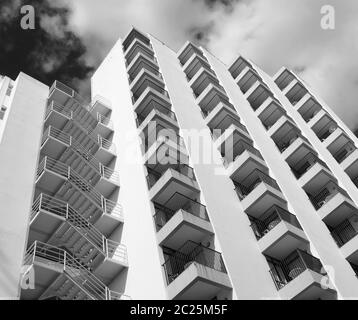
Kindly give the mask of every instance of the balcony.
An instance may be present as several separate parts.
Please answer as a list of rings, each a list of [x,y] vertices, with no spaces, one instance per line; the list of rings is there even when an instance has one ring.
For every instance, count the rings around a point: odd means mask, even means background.
[[[139,53],[143,54],[151,60],[155,61],[154,53],[152,47],[148,44],[136,38],[128,48],[125,53],[126,63],[128,67]]]
[[[312,204],[323,221],[328,225],[336,225],[340,221],[350,216],[358,211],[356,207],[350,198],[346,191],[339,187],[335,182],[331,181],[320,189],[314,193],[307,193],[310,199]]]
[[[159,68],[156,61],[144,54],[140,52],[139,51],[131,63],[127,68],[127,72],[129,77],[130,83],[136,78],[141,71],[145,69],[146,70],[153,74],[160,75]]]
[[[357,160],[357,149],[354,143],[347,136],[343,136],[339,141],[337,141],[334,143],[328,148],[332,155],[339,164],[345,169],[355,161]],[[344,144],[343,145],[341,144],[345,142],[343,141],[349,141]]]
[[[319,139],[323,142],[329,137],[336,131],[338,127],[335,121],[334,121],[326,114],[319,118],[311,128]],[[313,122],[314,119],[310,120]],[[318,117],[320,115],[317,115],[317,119]]]
[[[260,107],[270,96],[272,99],[273,95],[272,92],[268,89],[266,85],[261,82],[257,81],[246,93],[245,96],[247,99],[253,110],[255,111],[260,108]]]
[[[147,181],[150,192],[150,196],[151,200],[159,204],[164,205],[167,201],[171,199],[175,193],[179,193],[189,198],[194,199],[200,193],[200,189],[194,174],[194,170],[190,167],[184,164],[176,164],[172,165],[169,165],[164,173],[159,172],[149,168],[148,169]]]
[[[264,126],[266,130],[270,130],[270,129],[281,117],[285,115],[287,116],[285,111],[279,103],[279,102],[271,97],[269,97],[256,111],[256,113]]]
[[[236,59],[236,60],[231,66],[229,69],[229,71],[233,78],[236,79],[238,76],[246,67],[253,68],[252,64],[247,61],[246,59],[241,56]]]
[[[306,94],[306,96],[302,99],[301,100],[299,105],[296,105],[297,109],[297,110],[305,121],[311,128],[325,113],[325,112],[321,106],[310,94]]]
[[[282,92],[290,83],[296,79],[294,75],[287,69],[286,68],[276,77],[275,82],[276,84]]]
[[[339,248],[341,248],[358,235],[358,230],[356,224],[356,223],[358,216],[354,215],[346,219],[341,222],[336,226],[334,228],[330,227],[332,237],[333,237]],[[354,251],[358,248],[357,247],[356,245]]]
[[[235,109],[229,106],[222,103],[219,103],[216,107],[209,112],[206,113],[202,112],[202,114],[205,119],[206,124],[212,131],[216,128],[223,130],[223,126],[228,127],[226,118],[227,119],[233,119],[230,123],[240,122],[240,119]]]
[[[145,90],[139,98],[134,104],[134,111],[139,115],[145,117],[154,109],[164,112],[171,109],[171,103],[169,98],[169,94],[165,91],[166,92],[160,92],[149,87],[145,89]]]
[[[109,117],[107,117],[101,114],[102,113],[97,113],[96,120],[97,118],[97,125],[95,129],[93,131],[94,134],[99,135],[103,137],[107,137],[113,133],[114,129],[113,124]]]
[[[183,67],[187,62],[193,55],[197,55],[199,56],[206,61],[207,61],[201,49],[200,49],[192,43],[188,42],[179,50],[179,51],[177,55],[180,62]]]
[[[244,94],[257,82],[263,82],[262,78],[258,75],[256,71],[247,66],[243,70],[237,77],[235,81],[239,87],[243,94]]]
[[[189,85],[191,87],[196,98],[198,98],[205,89],[211,84],[212,84],[218,87],[222,90],[224,90],[221,86],[218,79],[216,77],[212,72],[208,71],[204,68],[201,68],[194,77],[190,80]]]
[[[312,190],[317,190],[317,188],[326,184],[330,181],[335,179],[327,166],[323,161],[319,159],[317,155],[312,153],[309,153],[303,158],[294,166],[291,168],[297,179],[299,179],[299,184],[308,192],[312,192]]]
[[[220,103],[226,104],[227,105],[232,106],[226,94],[221,88],[216,85],[210,83],[207,87],[200,95],[196,100],[197,103],[201,109],[204,113],[209,113]]]
[[[251,145],[244,140],[240,140],[234,145],[232,150],[224,155],[223,161],[229,175],[232,180],[239,180],[245,177],[251,172],[256,169],[258,169],[264,172],[268,170],[265,162],[260,152]]]
[[[214,74],[209,64],[206,59],[199,55],[196,54],[191,56],[191,58],[187,61],[183,67],[184,72],[186,75],[189,81],[194,77],[201,68],[203,68],[211,72],[214,76]]]
[[[279,261],[269,258],[271,267],[270,273],[280,295],[284,299],[304,300],[331,299],[336,299],[336,293],[331,285],[327,288],[322,287],[321,283],[330,283],[324,279],[328,276],[320,261],[320,260],[301,250],[296,250],[289,255],[284,259]]]
[[[164,205],[154,203],[155,211],[154,219],[158,234],[157,234],[159,245],[167,247],[176,250],[189,238],[198,243],[200,243],[206,238],[215,234],[210,223],[206,209],[204,205],[179,193],[175,193]]]
[[[142,69],[137,76],[133,81],[130,86],[133,96],[133,102],[135,103],[141,96],[144,93],[147,88],[150,88],[162,94],[165,94],[165,86],[163,80],[159,74],[157,75],[150,72],[145,69]]]
[[[283,140],[289,136],[289,137],[294,135],[298,133],[299,131],[294,122],[288,115],[284,114],[276,121],[268,131],[268,134],[275,142]],[[280,150],[282,153],[281,149]]]
[[[258,218],[249,217],[252,223],[251,227],[258,241],[262,253],[276,259],[282,259],[297,248],[301,248],[309,245],[309,242],[302,229],[296,217],[289,212],[276,205],[269,209]]]
[[[110,141],[100,136],[98,136],[98,143],[99,147],[97,151],[95,152],[94,156],[102,163],[110,163],[116,156],[116,148],[114,144]]]
[[[157,126],[159,126],[159,131],[162,128],[175,131],[178,135],[178,127],[177,120],[175,115],[172,111],[166,110],[163,112],[156,110],[158,109],[154,109],[146,116],[148,117],[142,118],[141,116],[137,116],[137,123],[138,131],[145,135],[145,137],[149,136],[154,129],[158,133]]]
[[[283,91],[283,94],[285,94],[287,98],[293,106],[296,106],[301,100],[301,99],[305,97],[305,96],[308,92],[306,88],[297,80],[293,80]]]
[[[119,293],[111,292],[107,286],[84,266],[80,261],[65,250],[46,244],[36,241],[27,249],[24,261],[24,265],[33,268],[36,275],[35,280],[35,289],[21,291],[21,299],[28,300],[43,300],[52,297],[56,297],[62,300],[109,300],[115,297],[119,299],[123,296]]]
[[[30,217],[29,244],[37,240],[45,242],[51,245],[67,249],[76,257],[88,268],[105,282],[111,280],[123,270],[128,265],[126,248],[122,245],[114,241],[107,239],[103,233],[97,227],[92,224],[67,203],[56,198],[41,193],[33,203]]]
[[[188,241],[165,261],[163,268],[166,276],[168,287],[168,293],[169,299],[182,300],[211,300],[221,292],[231,290],[231,285],[222,257],[220,253],[191,241]]]
[[[144,34],[138,30],[134,28],[132,28],[132,29],[128,34],[123,41],[122,46],[123,44],[123,49],[125,52],[125,54],[129,53],[127,51],[130,47],[135,41],[135,40],[139,40],[145,44],[145,45],[150,46],[150,41],[148,37]]]
[[[259,214],[267,210],[274,205],[282,206],[286,206],[286,201],[276,181],[265,173],[257,169],[256,169],[243,179],[234,181],[235,189],[236,192],[246,213],[255,218],[258,218]]]
[[[299,129],[295,126],[293,126],[290,122],[282,126],[277,132],[271,136],[272,139],[275,143],[279,151],[283,154],[284,158],[286,158],[292,155],[292,151],[293,153],[301,144],[297,145],[297,143],[294,147],[293,145],[300,137],[301,139],[299,142],[302,140],[306,140],[306,141],[309,145],[309,143],[306,138],[302,136]],[[270,132],[272,132],[277,129],[278,124],[277,126],[275,125]]]

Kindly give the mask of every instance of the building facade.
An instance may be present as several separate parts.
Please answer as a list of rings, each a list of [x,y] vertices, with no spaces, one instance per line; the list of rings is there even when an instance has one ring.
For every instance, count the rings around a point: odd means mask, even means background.
[[[283,68],[272,77],[241,55],[229,67],[204,49],[187,42],[177,53],[154,37],[133,28],[124,39],[118,41],[92,77],[91,86],[92,102],[88,103],[72,89],[57,81],[49,88],[21,73],[15,82],[5,77],[0,80],[0,103],[3,107],[0,119],[0,149],[1,153],[0,184],[1,222],[0,226],[1,252],[5,259],[0,271],[0,296],[24,299],[85,299],[106,300],[129,299],[358,299],[358,139],[314,91],[290,70]]]

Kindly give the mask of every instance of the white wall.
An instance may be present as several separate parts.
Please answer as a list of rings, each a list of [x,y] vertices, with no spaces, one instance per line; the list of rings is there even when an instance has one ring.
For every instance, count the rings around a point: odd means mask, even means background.
[[[28,229],[28,222],[32,201],[34,184],[45,108],[49,90],[47,86],[21,72],[15,82],[11,104],[5,130],[0,145],[0,298],[11,298],[15,299],[19,297],[19,283]]]
[[[121,242],[127,246],[129,263],[129,269],[121,274],[110,286],[113,290],[127,294],[133,299],[167,299],[155,229],[151,210],[144,170],[143,162],[140,150],[139,139],[134,116],[134,110],[131,100],[121,40],[119,40],[98,69],[92,79],[92,97],[98,94],[111,101],[113,110],[111,119],[113,120],[115,133],[113,140],[117,148],[117,161],[114,169],[119,172],[121,184],[120,195],[120,201],[124,209],[124,224]]]

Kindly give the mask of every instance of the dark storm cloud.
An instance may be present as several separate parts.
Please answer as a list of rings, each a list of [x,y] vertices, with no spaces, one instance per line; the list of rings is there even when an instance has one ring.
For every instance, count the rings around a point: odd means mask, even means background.
[[[86,78],[92,70],[84,61],[83,57],[86,52],[86,49],[81,40],[68,27],[68,20],[70,13],[70,9],[64,6],[55,5],[49,1],[45,0],[35,0],[31,1],[19,0],[1,0],[0,7],[0,73],[15,79],[20,71],[22,71],[43,82],[49,86],[55,80],[60,80],[72,86],[78,80]],[[22,5],[32,5],[35,9],[35,29],[22,30],[20,23],[21,19],[24,16],[19,12]]]

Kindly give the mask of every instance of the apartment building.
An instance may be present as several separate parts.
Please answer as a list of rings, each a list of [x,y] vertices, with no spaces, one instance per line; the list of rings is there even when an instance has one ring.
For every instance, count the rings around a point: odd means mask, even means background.
[[[132,29],[124,39],[118,41],[92,77],[90,104],[65,84],[56,81],[50,89],[21,73],[16,81],[1,78],[0,97],[3,115],[0,119],[0,198],[1,204],[0,251],[6,259],[1,263],[0,296],[21,299],[83,299],[106,300],[129,299],[191,299],[195,300],[258,299],[358,299],[358,139],[318,95],[293,72],[284,67],[271,77],[249,60],[240,55],[229,67],[206,50],[188,42],[177,53],[151,35]]]

